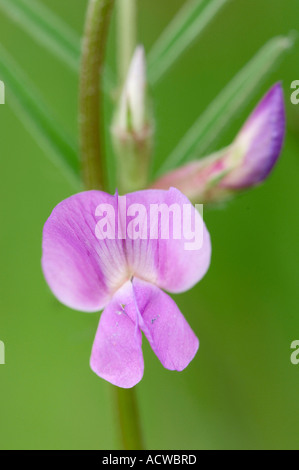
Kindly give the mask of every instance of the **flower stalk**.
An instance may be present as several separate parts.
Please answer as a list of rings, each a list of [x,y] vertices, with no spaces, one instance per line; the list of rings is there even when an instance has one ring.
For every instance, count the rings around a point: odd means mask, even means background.
[[[136,45],[137,39],[136,25],[137,23],[137,11],[136,0],[116,0],[117,28],[117,50],[118,76],[119,88],[124,85]],[[140,450],[144,449],[141,424],[140,419],[137,400],[134,388],[128,389],[124,389],[113,386],[114,402],[116,406],[116,415],[118,423],[119,435],[123,450]],[[120,192],[126,191],[126,183],[120,177],[120,167],[118,170],[118,188]],[[130,142],[125,144],[125,153],[131,154]],[[118,152],[118,145],[113,136],[114,133],[112,129],[112,137],[117,154]]]
[[[134,388],[130,389],[125,389],[113,387],[113,391],[115,398],[116,411],[117,415],[117,420],[119,424],[119,436],[124,450],[143,450],[144,448],[141,426],[136,394]]]
[[[80,78],[79,119],[80,139],[83,183],[86,189],[105,189],[103,143],[100,136],[103,123],[103,101],[102,88],[99,84],[103,69],[109,22],[115,0],[89,0],[83,41]],[[140,423],[137,404],[134,390],[124,390],[117,387],[113,387],[114,402],[116,406],[119,432],[123,448],[127,450],[138,450],[143,448]],[[130,43],[135,44],[135,38],[124,43],[123,48],[124,58],[121,62],[122,71],[128,58],[130,51]],[[129,0],[130,6],[129,17],[134,18],[134,0]],[[128,2],[118,1],[120,10],[118,14],[125,13],[124,4]],[[128,15],[123,19],[124,23],[128,19]]]
[[[80,141],[83,181],[86,189],[105,189],[103,145],[102,138],[103,132],[101,132],[103,125],[103,98],[102,89],[99,85],[103,70],[108,30],[114,0],[89,0],[87,12],[83,42],[80,75],[79,120]]]

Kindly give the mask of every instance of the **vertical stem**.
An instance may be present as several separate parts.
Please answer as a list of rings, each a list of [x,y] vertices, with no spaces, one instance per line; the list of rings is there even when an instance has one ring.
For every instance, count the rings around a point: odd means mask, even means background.
[[[136,396],[134,389],[123,389],[114,387],[115,401],[116,403],[117,417],[119,425],[119,433],[123,449],[126,450],[140,450],[144,449],[138,408]]]
[[[119,85],[122,86],[125,81],[130,63],[136,46],[137,34],[137,30],[136,26],[137,22],[137,15],[136,0],[116,0],[117,10],[117,44],[118,50],[117,59],[118,67]]]
[[[103,134],[102,128],[103,104],[102,88],[99,84],[103,69],[109,22],[114,0],[89,0],[83,40],[82,56],[80,76],[79,121],[83,181],[85,185],[86,189],[104,189],[104,169],[103,146],[100,138]]]
[[[80,78],[79,122],[80,128],[81,150],[83,180],[86,189],[104,189],[103,164],[103,159],[101,142],[102,112],[103,103],[102,88],[99,84],[105,57],[105,51],[109,22],[114,0],[89,0],[84,34]],[[134,389],[126,390],[114,387],[113,391],[115,398],[120,435],[124,449],[133,450],[143,449],[140,422]],[[120,72],[125,77],[135,46],[135,0],[118,0],[119,14],[121,36],[119,44],[120,48]]]
[[[143,443],[139,412],[136,396],[134,388],[130,389],[122,389],[115,386],[113,389],[115,400],[118,423],[119,423],[119,432],[122,444],[124,450],[143,450]],[[117,56],[119,85],[122,86],[125,81],[130,63],[136,46],[136,24],[137,20],[136,9],[136,0],[116,0],[117,12],[117,39],[118,51]]]

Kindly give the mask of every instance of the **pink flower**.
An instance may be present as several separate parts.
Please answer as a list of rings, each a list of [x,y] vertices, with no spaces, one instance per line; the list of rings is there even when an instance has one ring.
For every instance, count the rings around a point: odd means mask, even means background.
[[[200,215],[185,196],[175,189],[167,191],[159,190],[142,191],[119,197],[95,190],[75,195],[60,203],[53,211],[45,225],[43,233],[43,250],[42,265],[45,277],[55,296],[68,307],[87,312],[95,312],[103,309],[91,356],[91,367],[96,374],[119,387],[130,388],[139,382],[143,376],[144,366],[141,345],[143,332],[155,353],[165,368],[180,371],[186,368],[198,350],[199,342],[173,300],[160,289],[175,293],[184,292],[200,281],[209,268],[211,253],[210,237]],[[186,238],[178,236],[174,215],[176,210],[180,213],[186,209],[195,226],[197,221],[201,221],[202,235],[201,245],[191,250],[186,249]],[[160,217],[157,225],[147,218],[153,207],[168,208],[172,223],[169,237],[163,236]]]
[[[217,153],[208,157],[190,163],[163,176],[152,185],[153,188],[166,189],[170,187],[176,187],[191,199],[202,203],[222,201],[236,193],[247,188],[253,187],[263,182],[269,175],[273,169],[281,153],[284,141],[286,124],[283,92],[280,82],[272,87],[255,109],[231,145]]]

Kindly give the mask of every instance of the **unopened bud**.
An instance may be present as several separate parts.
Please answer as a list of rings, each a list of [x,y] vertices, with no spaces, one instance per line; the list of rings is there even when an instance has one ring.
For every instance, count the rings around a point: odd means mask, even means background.
[[[145,53],[142,46],[138,46],[133,57],[115,116],[112,127],[113,144],[117,157],[118,170],[119,178],[118,185],[121,192],[133,191],[146,186],[147,182],[150,158],[152,148],[153,124],[149,110],[147,90]]]
[[[154,183],[153,187],[167,189],[172,186],[177,188],[186,194],[191,199],[197,202],[220,202],[247,188],[253,187],[263,182],[273,169],[280,155],[284,141],[286,124],[283,91],[280,84],[276,84],[265,96],[251,115],[231,145],[217,153],[184,166],[165,175]]]

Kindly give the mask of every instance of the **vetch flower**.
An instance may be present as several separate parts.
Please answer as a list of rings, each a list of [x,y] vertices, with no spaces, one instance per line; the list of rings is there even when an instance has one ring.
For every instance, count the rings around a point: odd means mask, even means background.
[[[202,218],[187,198],[175,188],[168,190],[145,190],[123,196],[112,196],[100,191],[88,191],[73,196],[60,203],[54,210],[44,226],[42,266],[45,277],[55,296],[68,307],[87,312],[95,312],[103,309],[91,356],[91,368],[99,376],[119,387],[130,388],[139,382],[143,376],[144,366],[141,345],[143,332],[155,353],[165,368],[180,371],[186,368],[197,352],[199,341],[174,302],[163,290],[173,293],[184,292],[196,284],[205,274],[209,268],[211,253],[210,237]],[[196,226],[196,221],[201,221],[202,239],[201,245],[191,250],[186,249],[186,239],[178,233],[175,215],[185,211],[190,217],[190,227]],[[148,215],[153,213],[153,207],[169,216],[169,236],[162,233],[162,216],[149,224]]]
[[[208,157],[188,164],[163,176],[153,184],[153,188],[167,189],[172,186],[176,187],[191,199],[202,203],[222,201],[245,189],[256,186],[265,180],[271,172],[280,156],[284,141],[286,124],[283,92],[280,82],[271,88],[256,108],[243,127],[232,144],[227,148]]]

